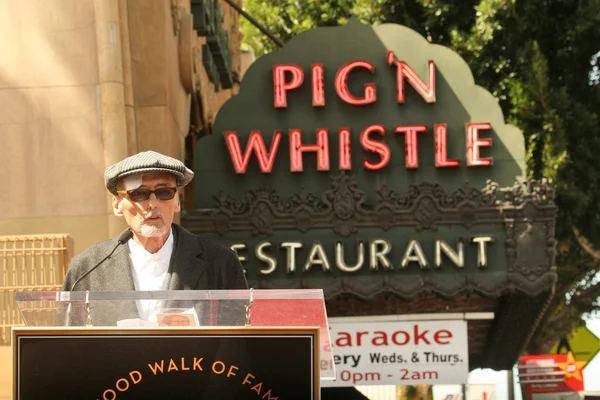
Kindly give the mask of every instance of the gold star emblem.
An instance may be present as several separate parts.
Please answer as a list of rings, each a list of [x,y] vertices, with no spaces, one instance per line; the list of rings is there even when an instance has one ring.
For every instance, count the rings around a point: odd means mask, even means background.
[[[583,377],[582,372],[583,366],[587,363],[584,361],[577,361],[570,351],[567,356],[566,362],[559,362],[558,364],[559,368],[565,372],[564,381],[573,378],[582,382],[583,382]]]

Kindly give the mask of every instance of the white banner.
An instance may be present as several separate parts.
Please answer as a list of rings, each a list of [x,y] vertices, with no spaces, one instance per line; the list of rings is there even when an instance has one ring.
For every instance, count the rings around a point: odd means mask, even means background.
[[[380,322],[340,323],[330,320],[329,325],[336,372],[336,380],[322,380],[321,385],[325,387],[340,386],[371,385],[457,384],[467,383],[468,375],[467,321],[461,320],[422,321],[406,322]]]

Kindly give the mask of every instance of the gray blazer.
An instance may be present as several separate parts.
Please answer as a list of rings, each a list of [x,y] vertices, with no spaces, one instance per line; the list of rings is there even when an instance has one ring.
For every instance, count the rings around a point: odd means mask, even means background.
[[[207,290],[248,289],[245,274],[235,253],[224,245],[212,239],[197,236],[178,225],[173,223],[174,246],[167,278],[167,290]],[[118,246],[113,255],[77,284],[75,291],[131,291],[135,289],[127,243]],[[118,236],[110,240],[97,243],[72,259],[61,289],[68,292],[76,280],[110,253],[118,243]],[[137,307],[135,302],[127,301],[115,307],[105,307],[101,304],[92,305],[92,317],[95,313],[94,325],[114,325],[118,319],[137,318]]]

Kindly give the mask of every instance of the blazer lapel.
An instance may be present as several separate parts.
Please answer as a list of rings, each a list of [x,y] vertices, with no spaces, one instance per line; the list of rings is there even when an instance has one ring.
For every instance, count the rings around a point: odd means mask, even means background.
[[[175,235],[175,244],[169,270],[170,277],[168,290],[194,290],[199,287],[198,282],[205,273],[207,268],[205,261],[201,257],[202,251],[195,236],[177,225],[173,223]]]
[[[106,260],[107,265],[99,267],[98,271],[99,287],[104,291],[134,291],[135,287],[132,274],[129,253],[127,244],[123,244],[117,249],[110,259]],[[102,326],[103,325],[109,326],[116,325],[117,321],[125,319],[138,318],[138,312],[136,302],[132,300],[120,300],[118,301],[98,301],[93,307],[93,313],[94,325]]]
[[[111,272],[112,274],[111,280],[113,286],[108,290],[115,291],[134,291],[135,287],[132,272],[127,243],[125,244],[112,256],[112,263],[113,267]]]

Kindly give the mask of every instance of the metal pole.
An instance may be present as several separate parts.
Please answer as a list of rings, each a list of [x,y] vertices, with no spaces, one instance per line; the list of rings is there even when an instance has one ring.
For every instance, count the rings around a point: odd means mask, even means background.
[[[514,400],[514,380],[513,369],[511,369],[507,371],[507,386],[508,384],[507,390],[508,396],[508,400]]]
[[[231,0],[223,0],[231,7],[244,17],[264,34],[268,37],[279,47],[283,47],[284,43],[265,27],[256,20],[250,15],[246,12],[238,5]]]

